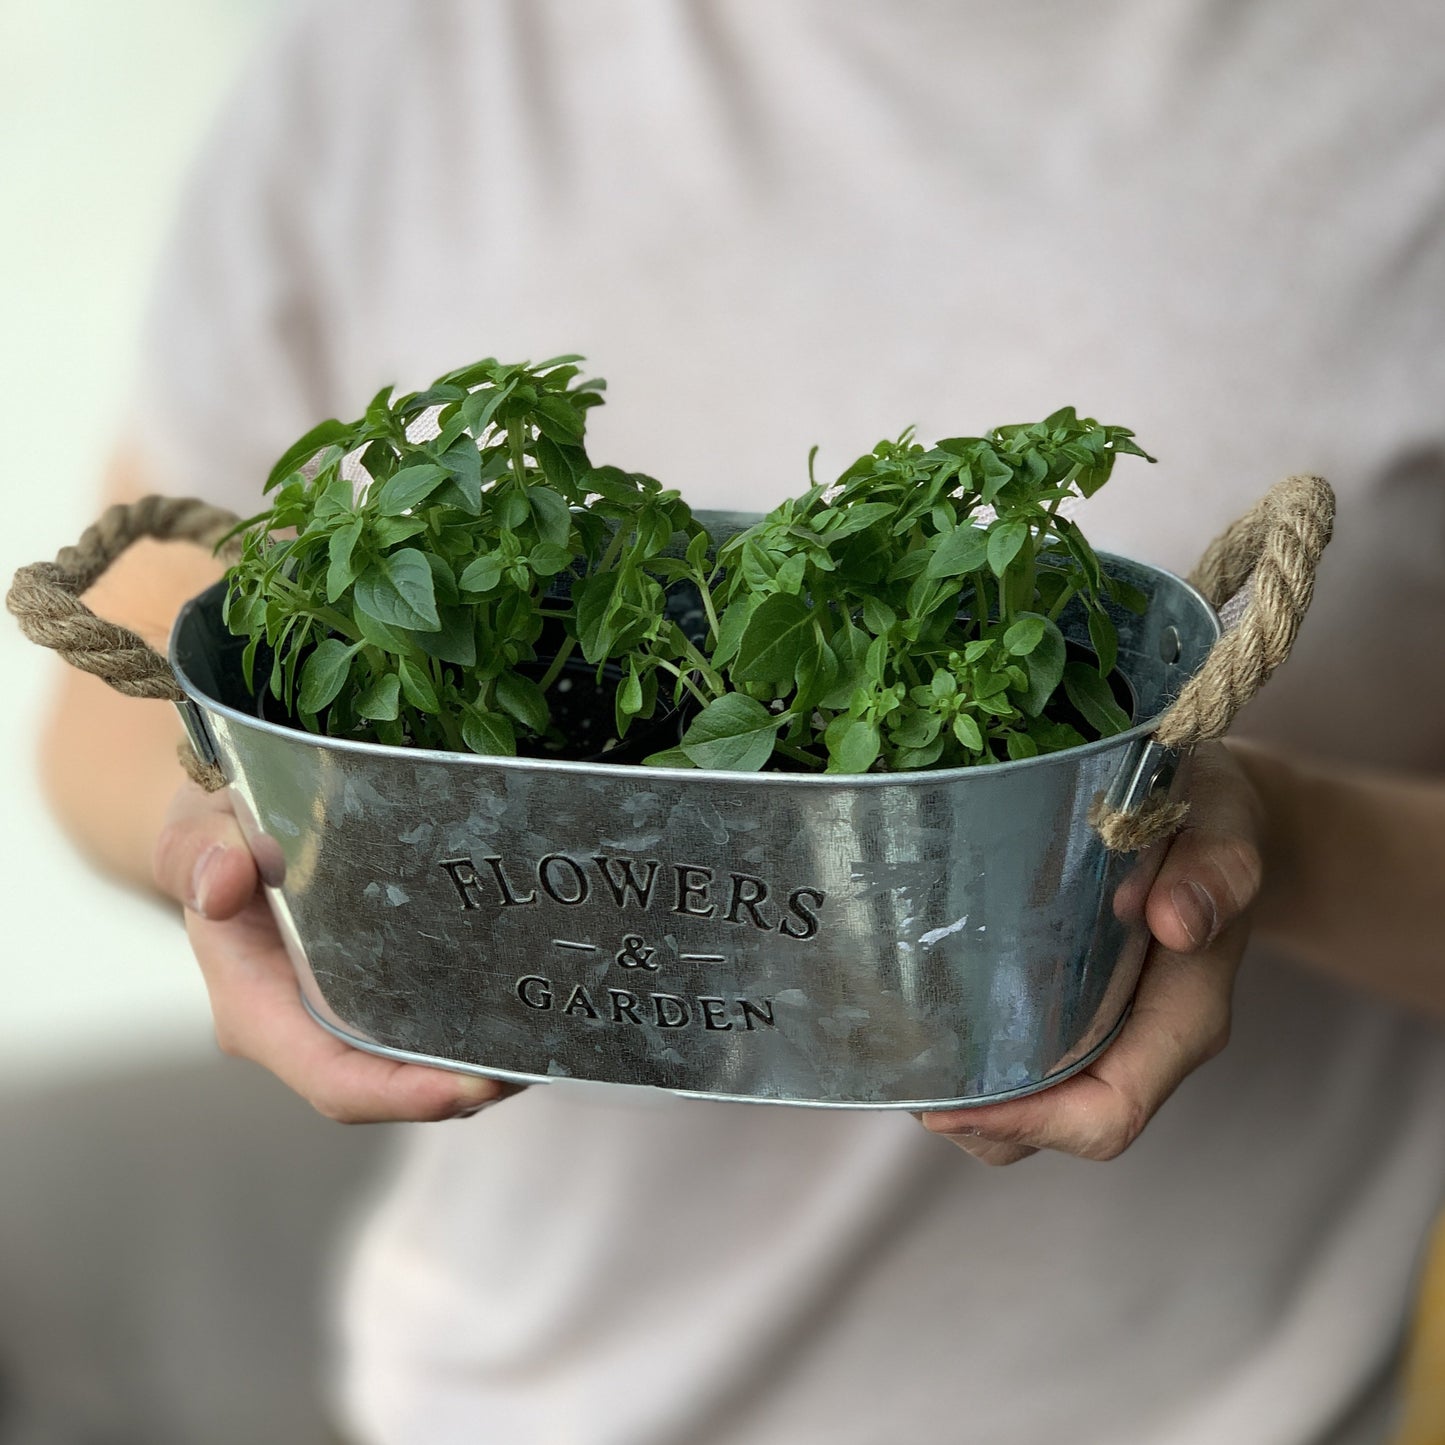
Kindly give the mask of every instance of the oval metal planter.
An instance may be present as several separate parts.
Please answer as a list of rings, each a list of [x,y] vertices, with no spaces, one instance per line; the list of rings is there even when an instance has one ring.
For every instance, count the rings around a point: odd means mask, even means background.
[[[268,875],[267,893],[313,1016],[351,1044],[379,1054],[534,1084],[564,1078],[648,1086],[701,1097],[843,1107],[931,1108],[1003,1099],[1040,1089],[1082,1067],[1107,1044],[1127,1012],[1148,939],[1136,906],[1160,851],[1110,853],[1089,822],[1098,799],[1128,810],[1172,781],[1174,756],[1151,742],[1152,727],[1220,637],[1217,615],[1201,595],[1176,577],[1136,562],[1106,557],[1105,566],[1150,596],[1145,616],[1117,610],[1121,667],[1134,691],[1136,724],[1118,737],[1037,759],[973,768],[850,777],[719,773],[428,752],[322,738],[260,719],[240,674],[241,645],[220,623],[220,585],[188,604],[175,626],[170,655],[197,753],[223,767],[249,838]],[[1064,633],[1087,643],[1082,618],[1064,614]]]

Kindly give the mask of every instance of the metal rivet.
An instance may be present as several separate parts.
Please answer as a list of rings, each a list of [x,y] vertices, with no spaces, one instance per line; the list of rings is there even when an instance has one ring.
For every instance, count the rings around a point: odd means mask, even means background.
[[[1180,636],[1175,626],[1169,625],[1160,632],[1159,654],[1162,661],[1167,664],[1172,664],[1178,660],[1181,650]]]

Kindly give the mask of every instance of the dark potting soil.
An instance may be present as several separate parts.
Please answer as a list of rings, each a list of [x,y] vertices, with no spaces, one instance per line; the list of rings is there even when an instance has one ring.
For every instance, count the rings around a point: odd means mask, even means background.
[[[614,697],[623,679],[622,669],[606,664],[599,683],[596,666],[579,657],[569,658],[546,694],[553,723],[546,738],[518,738],[519,756],[565,760],[639,764],[650,754],[677,746],[684,726],[685,714],[660,698],[657,713],[652,719],[634,720],[625,737],[617,739]],[[517,671],[539,682],[549,663],[546,659],[533,663],[518,664]]]

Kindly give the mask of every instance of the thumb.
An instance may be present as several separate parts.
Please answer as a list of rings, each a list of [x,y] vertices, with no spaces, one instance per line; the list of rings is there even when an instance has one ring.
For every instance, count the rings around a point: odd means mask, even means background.
[[[257,868],[225,792],[209,794],[189,781],[174,794],[153,852],[153,874],[158,888],[191,912],[216,920],[230,918],[256,894]]]
[[[1194,953],[1204,948],[1251,906],[1262,882],[1263,803],[1242,768],[1221,742],[1202,744],[1190,758],[1187,790],[1190,808],[1185,827],[1171,845],[1147,897],[1146,916],[1152,935],[1167,949],[1177,953]]]

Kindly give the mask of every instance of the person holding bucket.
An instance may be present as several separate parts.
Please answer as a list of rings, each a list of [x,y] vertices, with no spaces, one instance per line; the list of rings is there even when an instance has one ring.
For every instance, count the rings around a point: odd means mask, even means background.
[[[585,350],[639,406],[599,413],[598,451],[667,478],[696,505],[762,510],[791,489],[812,441],[843,457],[910,421],[928,436],[1069,402],[1128,422],[1163,465],[1113,482],[1081,518],[1099,544],[1185,571],[1207,539],[1276,478],[1307,467],[1339,490],[1340,524],[1296,658],[1245,715],[1242,743],[1200,747],[1189,764],[1190,815],[1145,903],[1155,943],[1125,1032],[1089,1070],[1038,1096],[924,1120],[594,1095],[504,1085],[353,1052],[309,1020],[225,796],[175,784],[173,720],[69,679],[48,742],[56,807],[101,861],[175,899],[211,992],[220,1046],[261,1063],[334,1119],[476,1122],[408,1132],[404,1161],[356,1237],[338,1307],[337,1417],[358,1445],[507,1441],[968,1441],[1349,1442],[1381,1439],[1418,1247],[1445,1193],[1445,986],[1431,909],[1445,855],[1445,686],[1421,649],[1445,619],[1445,445],[1439,429],[1443,23],[1399,0],[1377,7],[1100,6],[783,3],[369,3],[307,7],[278,35],[221,121],[191,184],[162,274],[131,426],[110,494],[197,493],[249,513],[273,458],[315,420],[472,355]],[[217,574],[204,554],[154,547],[125,557],[91,595],[95,610],[162,640],[177,607]],[[1033,1160],[1017,1171],[970,1170],[935,1133],[989,1164]]]

